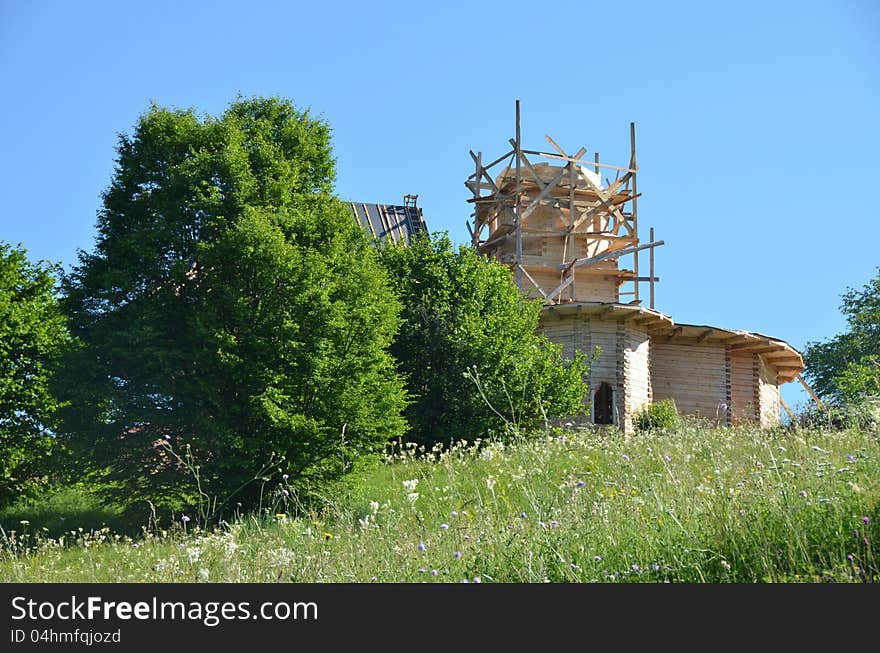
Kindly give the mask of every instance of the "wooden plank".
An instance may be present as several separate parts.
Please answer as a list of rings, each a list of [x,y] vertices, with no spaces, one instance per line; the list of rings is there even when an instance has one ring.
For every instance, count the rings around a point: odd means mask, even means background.
[[[548,299],[548,296],[541,287],[528,272],[527,269],[520,265],[519,267],[528,280],[530,281],[542,296],[546,299]]]
[[[590,265],[597,262],[611,258],[615,258],[629,254],[638,251],[663,245],[665,242],[661,240],[643,245],[631,247],[619,250],[603,253],[592,257],[580,259],[575,259],[567,264],[560,264],[557,268],[561,270],[573,267],[580,267],[586,265]]]
[[[781,395],[778,397],[780,405],[781,405],[791,419],[792,423],[796,423],[797,419],[794,413],[785,402]]]
[[[802,377],[801,374],[797,374],[795,377],[811,397],[818,406],[822,410],[828,411],[828,409]]]
[[[526,154],[564,161],[567,161],[587,167],[594,163],[579,158],[575,158],[565,155],[561,155],[535,150],[521,150]],[[628,168],[601,163],[600,162],[599,167],[604,169],[608,169],[631,172],[637,172],[637,170],[632,170]]]
[[[570,274],[555,288],[547,294],[547,299],[552,300],[556,298],[563,290],[573,283],[574,279],[573,274]]]

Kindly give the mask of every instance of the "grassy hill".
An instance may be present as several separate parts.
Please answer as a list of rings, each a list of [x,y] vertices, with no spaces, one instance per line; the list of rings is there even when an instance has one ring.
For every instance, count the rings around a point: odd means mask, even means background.
[[[286,488],[275,488],[278,501],[262,512],[205,530],[192,519],[168,529],[146,528],[135,538],[113,530],[114,513],[101,511],[72,490],[41,506],[20,506],[0,514],[0,580],[7,582],[666,582],[879,582],[880,450],[877,434],[855,430],[827,431],[737,428],[710,430],[691,424],[671,433],[652,433],[631,437],[570,430],[512,444],[472,443],[441,453],[405,447],[378,464],[336,485],[319,507],[304,513]],[[67,530],[57,537],[49,537],[61,522]],[[68,511],[62,523],[58,511]]]

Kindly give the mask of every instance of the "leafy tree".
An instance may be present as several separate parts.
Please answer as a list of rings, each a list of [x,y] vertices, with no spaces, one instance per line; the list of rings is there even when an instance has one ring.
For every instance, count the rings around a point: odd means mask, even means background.
[[[456,252],[446,234],[416,238],[409,247],[385,247],[381,254],[383,263],[390,272],[403,304],[402,325],[391,349],[408,380],[408,389],[413,401],[405,413],[411,428],[409,439],[427,445],[463,439],[474,440],[510,425],[524,430],[535,426],[545,417],[573,415],[583,410],[582,400],[587,392],[584,377],[587,372],[586,358],[580,352],[571,362],[562,359],[561,349],[536,333],[541,303],[522,299],[507,267],[478,255],[472,248],[460,247]]]
[[[859,290],[850,288],[843,294],[840,309],[847,321],[848,330],[824,342],[808,343],[804,354],[805,373],[817,394],[831,400],[848,401],[864,395],[880,395],[880,267],[878,274]]]
[[[47,463],[54,444],[51,428],[57,404],[49,388],[54,362],[71,340],[54,291],[57,267],[44,262],[29,263],[24,249],[0,242],[0,505],[5,505],[37,488],[48,472]]]
[[[84,343],[68,363],[66,430],[82,457],[109,484],[114,497],[178,509],[195,500],[219,500],[218,511],[236,503],[254,505],[269,482],[287,474],[292,485],[327,479],[347,471],[357,459],[403,433],[404,388],[387,348],[398,325],[399,308],[372,245],[344,205],[330,193],[334,172],[328,125],[280,99],[238,99],[219,117],[198,118],[193,112],[152,107],[141,116],[132,135],[120,135],[116,169],[98,215],[96,247],[92,253],[81,252],[78,264],[64,282],[65,303],[75,333]]]

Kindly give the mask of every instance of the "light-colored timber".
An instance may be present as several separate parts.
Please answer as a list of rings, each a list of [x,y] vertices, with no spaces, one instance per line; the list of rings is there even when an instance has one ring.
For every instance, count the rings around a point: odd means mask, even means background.
[[[796,379],[802,382],[803,359],[798,351],[782,340],[754,332],[703,325],[679,324],[655,308],[655,286],[660,280],[655,271],[655,250],[665,243],[655,239],[653,226],[647,243],[640,240],[639,229],[635,125],[630,122],[628,166],[610,165],[582,146],[571,154],[549,136],[545,137],[552,151],[523,148],[520,120],[520,102],[516,101],[514,136],[506,142],[511,148],[484,165],[483,152],[469,152],[476,168],[464,183],[473,195],[468,201],[474,211],[467,225],[474,249],[508,266],[522,294],[544,303],[539,330],[550,340],[562,346],[565,357],[581,351],[594,358],[588,379],[591,391],[586,414],[596,424],[608,419],[629,434],[637,411],[658,400],[671,399],[682,412],[703,417],[722,425],[750,422],[766,426],[779,423],[782,402],[778,386]],[[640,276],[639,253],[649,251],[649,274]],[[648,306],[642,306],[641,283],[649,283]]]

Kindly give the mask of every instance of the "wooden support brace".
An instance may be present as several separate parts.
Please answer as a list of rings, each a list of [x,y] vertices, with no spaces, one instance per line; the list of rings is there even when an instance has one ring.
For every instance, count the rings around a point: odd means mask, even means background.
[[[638,251],[663,245],[665,241],[662,240],[642,245],[604,253],[592,257],[581,259],[576,259],[566,264],[562,264],[558,265],[558,269],[564,270],[574,267],[579,267],[592,264],[607,259],[620,257]]]
[[[820,409],[828,412],[828,409],[825,405],[814,392],[799,373],[795,378],[796,378],[803,387],[811,397]]]
[[[779,398],[780,404],[789,416],[793,423],[796,422],[796,417],[794,413],[785,402],[780,395]]]

